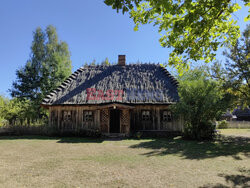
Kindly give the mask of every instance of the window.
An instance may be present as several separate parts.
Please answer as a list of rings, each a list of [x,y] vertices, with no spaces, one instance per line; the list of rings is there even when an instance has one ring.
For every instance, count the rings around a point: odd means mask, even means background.
[[[142,120],[145,121],[150,121],[150,111],[148,110],[143,110],[142,113]]]
[[[170,111],[163,111],[163,121],[170,122],[172,121],[172,115]]]
[[[86,122],[92,122],[93,120],[93,111],[84,111],[83,114],[83,121]]]
[[[66,121],[71,121],[72,119],[71,111],[63,111],[63,120]]]

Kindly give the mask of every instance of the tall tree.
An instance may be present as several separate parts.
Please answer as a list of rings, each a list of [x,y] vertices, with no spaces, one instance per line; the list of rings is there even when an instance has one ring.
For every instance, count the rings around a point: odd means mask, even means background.
[[[64,80],[68,77],[71,73],[72,66],[71,65],[70,54],[67,43],[58,40],[58,36],[55,27],[49,25],[44,32],[41,28],[37,28],[33,35],[33,41],[31,47],[31,52],[30,59],[26,62],[25,66],[20,68],[16,72],[17,79],[13,82],[13,86],[10,91],[12,96],[18,98],[31,100],[35,111],[36,111],[38,116],[41,116],[40,104],[43,97],[48,94],[51,90],[55,89]]]
[[[218,62],[213,65],[211,73],[212,77],[216,78],[224,83],[224,89],[235,96],[237,104],[248,106],[250,106],[250,25],[248,25],[246,29],[243,33],[242,38],[235,43],[237,44],[228,46],[229,50],[223,51],[226,58],[225,69]]]
[[[203,60],[206,62],[212,61],[215,57],[215,51],[221,46],[227,43],[233,44],[240,35],[239,26],[236,26],[236,22],[231,17],[233,13],[241,8],[237,2],[238,1],[226,0],[148,0],[104,0],[105,3],[118,11],[129,12],[130,16],[133,20],[135,24],[135,30],[137,30],[139,25],[151,23],[158,27],[158,30],[161,35],[160,44],[164,47],[172,47],[173,50],[170,55],[169,62],[170,65],[174,65],[179,70],[184,70],[190,67],[189,66],[190,60],[194,61]],[[242,0],[246,7],[250,5],[249,0]],[[249,20],[249,15],[244,19]]]
[[[40,90],[41,84],[41,75],[42,65],[45,60],[45,56],[46,52],[45,47],[45,42],[46,38],[45,34],[42,30],[41,28],[37,28],[35,32],[33,34],[33,41],[31,46],[31,50],[30,59],[26,62],[25,66],[20,68],[21,69],[16,70],[16,74],[17,78],[13,83],[13,88],[10,90],[13,97],[18,97],[25,98],[29,99],[33,101],[37,100],[41,98],[41,94]]]
[[[72,73],[72,67],[70,58],[70,54],[67,43],[62,41],[58,41],[58,36],[56,30],[56,28],[50,25],[46,29],[47,43],[46,41],[45,48],[45,58],[43,62],[42,63],[41,76],[42,76],[41,80],[43,85],[42,84],[41,90],[42,88],[42,93],[46,94],[53,89],[55,89],[66,78]]]

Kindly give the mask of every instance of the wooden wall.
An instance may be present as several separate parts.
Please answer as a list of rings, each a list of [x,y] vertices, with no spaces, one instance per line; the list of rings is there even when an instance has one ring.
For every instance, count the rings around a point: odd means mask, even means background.
[[[74,130],[83,129],[90,130],[88,129],[96,130],[100,130],[100,110],[93,106],[51,106],[49,109],[50,115],[49,122],[50,126],[53,126],[58,128],[61,130]],[[83,114],[85,110],[89,110],[93,111],[93,116],[94,118],[92,122],[84,122],[83,119]],[[71,116],[72,116],[71,120],[64,120],[64,119],[63,115],[64,111],[71,112]]]
[[[100,109],[99,106],[94,106],[88,105],[90,106],[50,106],[49,109],[50,115],[49,122],[50,126],[54,126],[61,130],[77,130],[81,129],[90,130],[98,130],[104,133],[109,133],[109,122],[110,118],[109,113],[109,108],[104,108]],[[162,114],[164,110],[169,110],[169,106],[165,105],[164,106],[156,105],[137,105],[132,109],[127,109],[125,108],[121,109],[120,120],[120,132],[128,134],[132,131],[145,130],[159,130],[178,131],[182,131],[183,127],[183,121],[174,119],[170,122],[164,122],[162,119]],[[94,112],[94,118],[92,122],[83,122],[83,111],[90,110]],[[151,117],[150,121],[142,121],[142,110],[149,110],[151,113]],[[64,111],[70,111],[72,119],[68,120],[64,120],[63,115]]]
[[[167,105],[137,105],[135,109],[132,110],[131,115],[131,127],[132,131],[145,130],[157,130],[176,131],[182,131],[183,129],[183,121],[180,119],[174,119],[172,116],[172,121],[170,122],[163,121],[162,117],[164,111],[170,111],[169,106]],[[144,110],[149,110],[151,114],[151,118],[150,121],[143,121],[142,118],[142,111]]]

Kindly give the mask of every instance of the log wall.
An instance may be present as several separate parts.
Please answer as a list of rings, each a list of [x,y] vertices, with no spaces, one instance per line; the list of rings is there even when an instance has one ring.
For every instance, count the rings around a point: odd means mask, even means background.
[[[104,133],[109,133],[109,122],[110,124],[109,108],[99,108],[99,106],[93,105],[94,106],[88,105],[90,106],[50,106],[49,109],[50,116],[49,121],[50,126],[58,128],[60,130],[72,130],[76,131],[80,129],[89,130],[98,130]],[[169,111],[169,106],[165,105],[137,105],[132,109],[127,109],[125,108],[121,109],[120,120],[120,132],[128,134],[132,131],[147,130],[156,130],[179,131],[183,131],[183,121],[174,119],[170,122],[163,121],[163,111]],[[89,122],[84,122],[84,111],[93,111],[93,121]],[[150,121],[143,121],[142,116],[142,110],[150,110]],[[67,119],[63,116],[68,113],[71,117]]]
[[[56,127],[61,130],[75,130],[82,129],[91,130],[89,129],[96,130],[100,130],[100,110],[93,106],[51,106],[49,109],[50,116],[49,121],[50,126],[55,127]],[[84,111],[92,111],[93,113],[93,121],[84,121]],[[64,112],[68,112],[72,115],[70,119],[64,119]]]
[[[180,119],[174,119],[172,116],[172,120],[171,122],[163,121],[163,112],[166,111],[170,111],[170,109],[168,105],[137,105],[135,109],[132,110],[131,115],[131,127],[132,131],[147,130],[152,130],[181,131],[183,130],[183,124],[184,122]],[[150,116],[151,116],[149,121],[143,121],[142,116],[142,110],[146,110],[150,111]]]

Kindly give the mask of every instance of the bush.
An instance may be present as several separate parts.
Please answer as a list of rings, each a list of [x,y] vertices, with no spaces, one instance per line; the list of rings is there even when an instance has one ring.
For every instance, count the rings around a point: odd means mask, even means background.
[[[71,136],[88,137],[92,137],[97,138],[101,137],[101,134],[99,130],[89,130],[82,129],[76,130],[61,130],[54,126],[42,125],[44,124],[40,125],[32,126],[12,125],[5,126],[1,128],[0,129],[0,135],[3,136],[8,136],[12,135],[14,136],[31,135],[50,136],[61,136],[66,137]]]
[[[48,136],[54,136],[71,137],[75,137],[73,136],[82,137],[90,137],[97,138],[101,137],[101,134],[99,130],[95,130],[89,129],[90,130],[82,129],[75,130],[71,129],[68,129],[62,130],[52,126],[52,127],[47,126],[45,134]]]
[[[195,125],[188,123],[186,124],[184,128],[184,137],[188,139],[201,140],[212,140],[215,135],[215,129],[216,125],[211,122],[201,122],[197,125]]]
[[[0,128],[6,126],[8,123],[8,121],[3,119],[1,119],[0,122]]]
[[[7,135],[19,136],[26,135],[45,135],[46,133],[46,126],[44,125],[31,126],[15,125],[6,125],[2,127],[1,126],[0,131],[2,136]]]
[[[227,126],[229,126],[227,121],[225,120],[221,120],[223,121],[219,121],[217,125],[217,128],[220,129],[225,129],[229,127]]]
[[[92,137],[97,138],[101,137],[101,132],[98,130],[90,130],[80,129],[79,131],[78,129],[77,136],[86,137]]]
[[[214,136],[215,126],[212,121],[221,117],[221,116],[226,110],[229,106],[229,101],[231,100],[231,96],[226,94],[221,91],[221,84],[213,80],[207,78],[202,71],[203,70],[196,70],[188,72],[179,80],[180,85],[179,85],[178,89],[180,100],[176,105],[172,107],[176,115],[184,119],[185,124],[184,127],[184,135],[188,138],[201,140],[202,139],[212,139]]]

